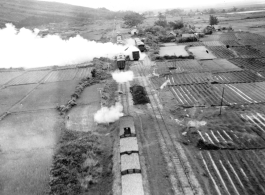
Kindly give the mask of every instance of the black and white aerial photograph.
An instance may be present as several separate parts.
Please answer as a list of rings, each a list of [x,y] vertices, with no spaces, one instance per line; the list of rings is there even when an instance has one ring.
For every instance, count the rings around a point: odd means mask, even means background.
[[[0,0],[0,195],[265,195],[265,0],[187,0],[181,1],[119,0]]]

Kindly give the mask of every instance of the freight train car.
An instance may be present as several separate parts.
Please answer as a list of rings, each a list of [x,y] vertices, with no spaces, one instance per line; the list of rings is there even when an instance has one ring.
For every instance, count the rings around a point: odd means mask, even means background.
[[[127,57],[123,54],[119,54],[116,59],[117,63],[117,68],[118,66],[119,70],[124,70],[125,68],[126,62],[125,58]]]
[[[135,38],[135,44],[141,52],[147,51],[146,50],[145,45],[139,38]]]

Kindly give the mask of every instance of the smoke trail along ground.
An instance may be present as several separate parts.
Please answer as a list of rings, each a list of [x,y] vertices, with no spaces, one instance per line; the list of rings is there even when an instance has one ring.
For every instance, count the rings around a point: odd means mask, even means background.
[[[116,82],[121,83],[122,83],[126,82],[131,81],[134,79],[134,73],[131,71],[121,72],[117,70],[118,71],[116,71],[112,73],[112,77]]]
[[[94,121],[98,123],[108,123],[117,121],[117,120],[125,114],[122,113],[123,107],[119,102],[115,102],[117,103],[115,105],[110,107],[111,108],[105,107],[103,107],[95,113],[94,117]]]
[[[81,63],[85,62],[90,61],[95,57],[107,57],[112,58],[119,53],[124,52],[127,54],[134,50],[139,50],[134,46],[129,46],[129,50],[124,51],[128,46],[117,45],[110,42],[108,43],[98,43],[94,41],[90,41],[85,39],[78,35],[76,37],[70,38],[67,40],[63,40],[57,35],[49,35],[42,37],[38,35],[39,31],[37,28],[33,31],[25,28],[17,29],[11,24],[6,24],[6,28],[0,29],[0,39],[1,45],[0,50],[1,56],[0,60],[1,68],[19,67],[30,68],[58,65],[68,65]]]

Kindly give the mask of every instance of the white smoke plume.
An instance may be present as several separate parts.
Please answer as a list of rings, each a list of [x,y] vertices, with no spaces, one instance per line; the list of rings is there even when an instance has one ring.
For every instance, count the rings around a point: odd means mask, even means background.
[[[103,107],[95,113],[94,117],[94,121],[98,123],[108,123],[117,121],[117,120],[125,114],[122,113],[123,107],[120,102],[116,102],[116,104],[115,105],[110,107],[111,108],[105,107]]]
[[[129,82],[127,81],[132,81],[134,78],[134,73],[131,71],[122,72],[117,70],[118,71],[116,71],[112,73],[112,77],[116,82],[120,83]]]
[[[6,28],[0,29],[0,41],[1,45],[0,50],[1,55],[0,62],[0,68],[8,68],[12,67],[14,68],[18,67],[31,68],[47,66],[59,65],[68,65],[81,63],[92,60],[95,57],[106,57],[113,58],[117,53],[124,52],[126,46],[118,45],[111,43],[98,43],[94,41],[90,41],[85,39],[78,35],[76,37],[70,38],[66,40],[61,39],[58,35],[49,35],[42,37],[38,35],[39,30],[37,28],[33,31],[25,28],[17,29],[11,24],[6,24]]]
[[[135,40],[131,38],[127,39],[126,38],[125,42],[127,45],[131,45],[135,46]]]

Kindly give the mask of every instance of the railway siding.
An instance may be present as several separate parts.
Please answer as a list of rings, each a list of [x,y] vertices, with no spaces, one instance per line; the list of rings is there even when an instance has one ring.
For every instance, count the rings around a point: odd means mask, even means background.
[[[164,116],[162,114],[163,110],[163,106],[162,106],[158,97],[153,91],[151,83],[146,78],[144,75],[146,75],[144,67],[145,66],[137,65],[136,70],[141,73],[142,77],[138,77],[138,81],[139,81],[141,85],[145,86],[151,102],[150,107],[153,111],[159,128],[157,133],[159,136],[159,140],[162,147],[162,150],[168,165],[168,169],[171,174],[170,177],[175,193],[176,194],[203,194],[202,189],[194,175],[192,170],[188,164],[188,161],[184,161],[188,158],[186,158],[181,145],[173,140],[171,136],[167,126],[164,120]]]

